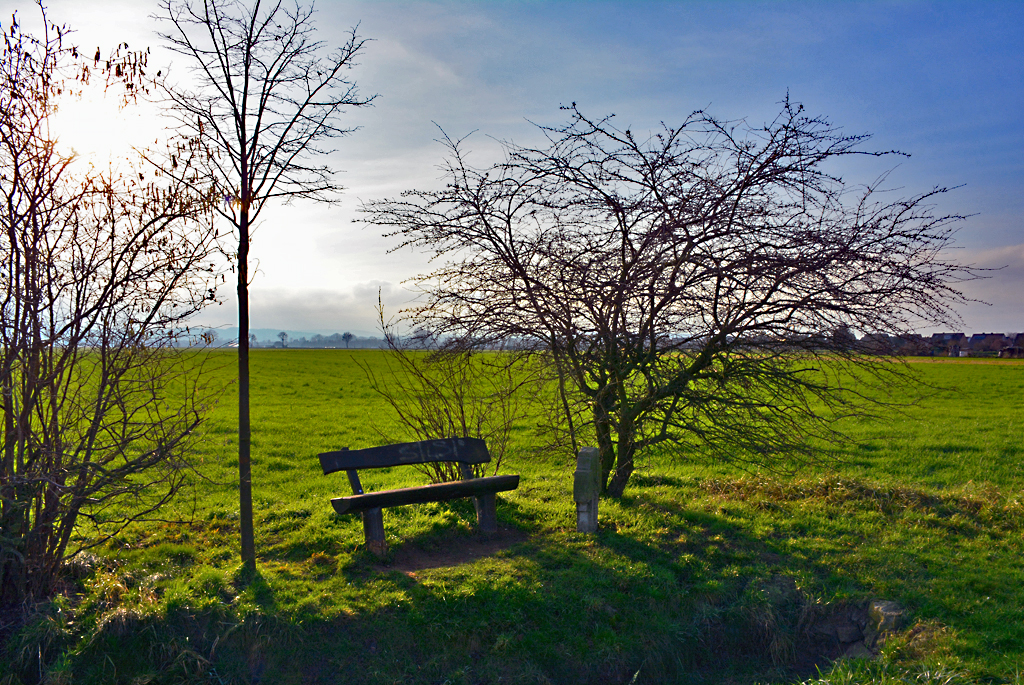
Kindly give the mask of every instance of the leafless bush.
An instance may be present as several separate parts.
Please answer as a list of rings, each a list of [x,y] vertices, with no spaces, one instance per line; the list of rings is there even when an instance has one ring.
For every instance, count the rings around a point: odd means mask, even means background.
[[[208,219],[209,198],[193,194],[129,165],[119,171],[84,170],[58,149],[48,123],[67,84],[92,68],[129,79],[142,54],[127,55],[124,63],[83,62],[62,41],[66,30],[45,20],[42,40],[22,33],[14,22],[4,33],[4,58],[0,73],[0,193],[0,461],[0,605],[19,605],[52,593],[63,562],[139,518],[157,512],[182,484],[188,464],[188,449],[204,409],[200,366],[172,347],[184,321],[213,298],[211,254],[215,237]],[[75,536],[86,523],[89,535]],[[187,169],[188,159],[176,160]]]
[[[483,350],[466,339],[441,340],[427,331],[418,331],[408,336],[399,336],[392,326],[385,323],[381,309],[381,325],[387,345],[384,373],[375,372],[369,365],[362,365],[371,387],[392,409],[392,423],[378,422],[375,428],[382,439],[388,443],[461,437],[484,438],[492,455],[491,470],[494,475],[500,470],[503,459],[510,451],[513,427],[528,415],[533,391],[540,385],[537,365],[519,350],[501,347]],[[439,462],[418,466],[434,483],[460,479],[459,469],[454,463]],[[487,465],[479,465],[477,475],[482,475]]]

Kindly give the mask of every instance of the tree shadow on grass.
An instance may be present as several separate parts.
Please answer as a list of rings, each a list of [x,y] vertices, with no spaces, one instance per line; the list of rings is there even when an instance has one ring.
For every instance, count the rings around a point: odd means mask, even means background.
[[[651,498],[638,491],[619,501],[624,511],[658,511],[664,525],[646,541],[606,526],[594,538],[599,545],[631,561],[665,569],[675,575],[681,593],[691,598],[692,621],[684,629],[707,658],[694,661],[710,678],[723,662],[753,660],[783,679],[811,677],[826,668],[850,646],[823,627],[852,612],[864,613],[864,602],[820,602],[821,587],[835,581],[832,570],[806,557],[790,553],[774,539],[756,537],[721,515],[687,508],[680,505]],[[847,588],[867,594],[870,588]]]
[[[396,571],[408,574],[430,569],[453,567],[471,563],[486,557],[491,557],[499,553],[512,551],[516,546],[529,540],[531,536],[514,526],[499,526],[497,532],[489,534],[479,533],[472,535],[455,534],[422,536],[420,540],[407,540],[394,547],[387,559],[373,565],[373,569],[379,572]]]
[[[384,564],[367,553],[343,554],[338,560],[318,550],[305,563],[292,558],[299,548],[280,547],[282,555],[264,560],[305,576],[302,592],[337,595],[333,605],[296,610],[295,599],[276,596],[275,588],[289,592],[288,582],[258,573],[234,582],[254,610],[242,616],[228,605],[184,604],[178,613],[139,619],[138,630],[120,630],[113,621],[90,649],[117,666],[119,674],[147,675],[137,655],[160,655],[167,679],[187,668],[211,681],[306,683],[444,683],[550,682],[555,683],[628,683],[638,671],[637,682],[792,682],[828,666],[829,646],[807,640],[808,626],[845,607],[815,605],[814,588],[846,582],[844,593],[867,597],[874,588],[862,586],[856,573],[838,579],[833,560],[788,547],[785,535],[816,537],[821,532],[800,530],[758,537],[733,512],[680,504],[691,484],[680,481],[681,490],[667,494],[637,489],[613,506],[596,536],[536,523],[537,513],[510,501],[499,504],[500,532],[491,539],[474,530],[472,503],[462,501],[438,518],[446,523],[427,530],[411,519],[395,521],[392,555]],[[974,520],[966,500],[916,497],[850,486],[846,496],[860,498],[891,525],[908,504],[936,513],[933,523],[957,523],[943,534],[966,540]],[[912,573],[889,583],[890,598],[924,604],[914,587],[928,579]],[[1014,579],[998,570],[978,570],[994,594]],[[914,552],[882,548],[872,563],[905,563]],[[770,506],[785,506],[819,494],[795,489]],[[938,560],[930,577],[948,577],[957,572],[954,562]],[[755,506],[758,494],[727,490],[718,504],[746,498]],[[358,518],[349,517],[347,534],[362,534]],[[842,503],[839,491],[830,491],[828,501]],[[412,521],[420,532],[402,538]]]
[[[664,512],[665,532],[645,545],[629,535],[606,534],[602,540],[625,555],[641,559],[645,547],[658,548],[669,555],[711,553],[712,557],[732,552],[736,564],[752,569],[760,561],[767,571],[816,580],[825,595],[896,599],[912,610],[911,620],[936,621],[958,633],[959,653],[976,661],[977,666],[998,680],[1021,659],[1024,628],[1015,618],[1015,608],[1024,603],[1024,568],[1019,564],[1020,532],[1024,527],[1019,504],[986,490],[937,494],[912,487],[871,485],[852,480],[832,478],[757,491],[756,481],[738,481],[739,487],[724,491],[718,505],[732,517],[753,517],[753,507],[793,511],[777,519],[775,531],[766,537],[753,537],[716,514],[684,507],[638,490],[621,502],[624,509]],[[681,545],[672,542],[688,523],[706,531]],[[745,500],[750,509],[737,511],[738,500]],[[993,654],[999,654],[1004,670],[994,664]],[[799,520],[812,509],[812,517]]]
[[[828,639],[801,640],[799,623],[806,613],[804,598],[793,583],[778,582],[808,571],[807,562],[786,558],[721,517],[674,506],[662,513],[678,522],[660,544],[651,544],[607,526],[595,536],[562,531],[529,535],[513,526],[504,529],[494,541],[456,533],[402,541],[386,564],[376,563],[367,556],[353,558],[343,571],[351,582],[366,586],[391,581],[410,598],[388,633],[393,637],[406,631],[409,624],[427,626],[427,635],[440,635],[464,647],[461,666],[456,652],[447,649],[448,667],[469,668],[479,682],[491,682],[497,673],[533,673],[553,682],[627,682],[640,668],[651,682],[681,682],[731,678],[739,682],[776,677],[781,681],[812,674],[839,653]],[[490,543],[498,556],[486,573],[515,577],[515,582],[495,583],[472,567]],[[709,563],[692,564],[681,560],[695,553],[713,558]],[[515,668],[501,660],[503,650],[519,656]],[[651,503],[635,496],[624,508],[639,508]],[[749,567],[742,575],[734,573],[738,557]],[[409,643],[402,649],[419,650],[424,645]],[[671,540],[685,533],[685,545]],[[447,550],[429,554],[423,548]]]

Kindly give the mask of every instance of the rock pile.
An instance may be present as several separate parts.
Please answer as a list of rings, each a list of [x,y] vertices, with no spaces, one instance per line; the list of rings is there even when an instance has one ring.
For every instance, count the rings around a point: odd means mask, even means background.
[[[904,623],[905,611],[897,602],[885,600],[872,600],[864,607],[848,607],[822,618],[812,625],[809,632],[818,641],[830,643],[831,649],[825,650],[846,658],[871,658],[876,655],[884,640],[885,635],[899,630]]]

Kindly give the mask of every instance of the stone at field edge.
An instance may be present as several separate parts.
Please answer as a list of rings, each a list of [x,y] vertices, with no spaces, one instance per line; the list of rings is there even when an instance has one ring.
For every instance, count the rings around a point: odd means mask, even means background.
[[[881,635],[898,630],[902,625],[905,614],[904,608],[898,602],[887,600],[873,600],[868,606],[868,628],[866,632],[865,644],[872,649]]]
[[[891,632],[899,629],[902,623],[905,611],[901,605],[894,601],[882,600],[873,600],[869,607],[869,617],[879,633],[886,632]]]

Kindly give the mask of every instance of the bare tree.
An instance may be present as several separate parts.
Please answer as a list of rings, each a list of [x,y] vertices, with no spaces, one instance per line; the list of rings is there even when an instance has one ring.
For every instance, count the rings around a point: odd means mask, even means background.
[[[189,446],[204,409],[195,366],[172,347],[185,319],[213,298],[211,253],[216,249],[210,199],[138,165],[99,174],[62,153],[48,124],[60,101],[92,78],[112,77],[125,96],[138,82],[121,80],[144,61],[144,53],[129,53],[109,61],[77,59],[77,49],[63,45],[67,29],[50,22],[43,11],[43,36],[37,39],[22,32],[14,20],[6,31],[0,81],[0,413],[0,605],[18,604],[52,593],[63,561],[163,506],[184,481]],[[88,532],[76,535],[87,521]]]
[[[959,217],[933,215],[931,202],[944,188],[897,200],[880,193],[880,182],[860,189],[845,184],[828,163],[852,154],[892,154],[861,151],[866,136],[846,136],[825,119],[809,117],[787,98],[775,120],[757,127],[696,112],[681,124],[641,138],[605,119],[588,119],[573,104],[567,125],[543,129],[549,144],[536,150],[506,143],[506,160],[485,170],[469,166],[457,141],[448,139],[447,187],[438,191],[410,191],[401,199],[367,204],[368,219],[409,244],[445,257],[446,266],[418,280],[427,297],[408,317],[438,334],[485,341],[520,340],[551,360],[558,380],[561,414],[574,444],[585,437],[599,445],[608,495],[621,496],[643,450],[674,442],[678,452],[776,467],[822,456],[814,438],[838,439],[832,420],[866,406],[843,374],[884,382],[902,368],[861,354],[846,332],[898,334],[921,324],[954,319],[950,304],[963,299],[955,284],[971,274],[939,257]]]
[[[287,332],[280,331],[277,336],[281,343],[282,347],[287,347],[288,341],[288,336]]]
[[[345,332],[341,337],[345,344],[347,350],[349,347],[351,340],[353,340],[355,336],[349,332]]]
[[[334,202],[340,189],[329,166],[316,164],[312,158],[328,151],[321,145],[354,129],[341,127],[339,117],[346,107],[368,105],[374,97],[361,98],[347,75],[365,43],[352,28],[342,46],[330,54],[314,38],[313,6],[225,0],[162,0],[160,19],[170,26],[170,33],[160,34],[172,50],[190,59],[194,87],[165,86],[180,133],[207,153],[207,171],[196,180],[199,187],[213,186],[223,200],[217,211],[234,228],[234,247],[228,251],[236,272],[239,319],[239,471],[241,554],[244,564],[255,564],[251,493],[248,331],[249,327],[249,250],[252,227],[268,201],[306,199]]]

